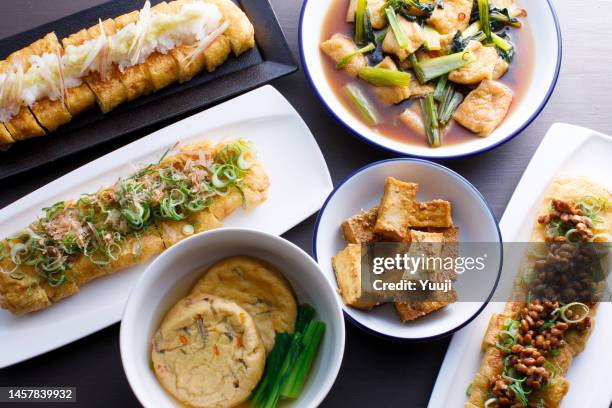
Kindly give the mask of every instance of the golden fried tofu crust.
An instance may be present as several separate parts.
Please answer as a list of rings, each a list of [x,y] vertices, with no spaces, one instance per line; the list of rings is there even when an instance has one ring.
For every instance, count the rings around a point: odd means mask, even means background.
[[[218,228],[222,226],[221,222],[217,218],[210,210],[205,210],[199,212],[190,214],[186,220],[177,221],[167,220],[156,220],[155,222],[161,235],[164,245],[167,248],[188,237],[194,234]]]
[[[444,200],[435,200],[428,202],[418,202],[414,204],[408,218],[408,227],[421,228],[433,227],[448,228],[452,226],[453,224],[451,213],[451,203]]]
[[[332,265],[335,273],[338,286],[338,290],[342,297],[344,304],[351,307],[368,310],[378,305],[366,302],[361,298],[362,294],[361,287],[361,245],[355,244],[349,244],[347,247],[332,258]]]
[[[365,244],[378,241],[382,238],[374,232],[374,228],[378,215],[378,207],[375,207],[369,210],[361,212],[343,221],[341,225],[344,237],[348,243],[357,244]]]
[[[5,126],[4,123],[0,123],[0,146],[4,146],[9,145],[15,142],[8,130]]]
[[[448,302],[428,301],[423,302],[395,303],[395,308],[398,316],[402,322],[412,321],[416,319],[424,316],[428,314],[441,309],[449,304]]]
[[[254,27],[244,12],[231,0],[206,0],[206,2],[214,4],[218,7],[225,20],[229,22],[229,26],[225,33],[231,43],[231,47],[235,55],[237,56],[251,49],[255,46],[255,38]]]
[[[408,220],[416,199],[416,195],[418,191],[418,184],[404,182],[389,176],[385,181],[384,194],[379,205],[378,216],[374,229],[375,232],[388,238],[395,241],[405,241],[409,240]]]
[[[38,123],[28,107],[22,106],[18,114],[13,117],[13,118],[4,124],[15,141],[21,141],[35,137],[44,136],[46,133],[44,129]]]

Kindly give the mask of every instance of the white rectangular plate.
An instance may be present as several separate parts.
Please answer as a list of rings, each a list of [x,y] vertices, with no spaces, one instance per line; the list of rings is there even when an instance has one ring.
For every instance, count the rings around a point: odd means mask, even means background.
[[[500,228],[505,242],[528,242],[538,206],[544,193],[552,181],[560,176],[585,176],[612,189],[612,138],[587,129],[565,124],[555,124],[550,129],[533,157],[512,197],[500,222]],[[571,387],[562,404],[563,408],[583,407],[598,408],[608,408],[612,398],[612,390],[608,373],[612,363],[612,355],[609,348],[609,340],[612,336],[612,303],[602,303],[598,310],[594,329],[585,351],[574,360],[567,375]],[[428,407],[433,408],[462,407],[467,398],[466,390],[479,368],[481,360],[480,344],[491,315],[503,308],[503,303],[491,303],[476,320],[454,335],[437,378]],[[513,275],[510,270],[502,276],[502,280],[512,279]]]
[[[268,200],[251,212],[237,211],[224,221],[225,226],[249,228],[280,235],[318,210],[333,187],[327,166],[314,137],[298,114],[280,93],[270,86],[265,86],[169,126],[94,161],[62,177],[8,206],[0,211],[0,237],[5,237],[27,226],[41,214],[42,208],[57,201],[79,197],[80,193],[97,191],[100,187],[112,184],[118,177],[132,174],[136,166],[158,161],[165,151],[177,142],[184,144],[204,139],[221,140],[243,137],[253,141],[259,158],[271,180]],[[46,310],[23,316],[15,316],[4,310],[0,311],[0,358],[0,368],[22,361],[74,341],[119,321],[130,290],[147,265],[144,264],[95,281],[83,287],[81,293],[61,301]]]

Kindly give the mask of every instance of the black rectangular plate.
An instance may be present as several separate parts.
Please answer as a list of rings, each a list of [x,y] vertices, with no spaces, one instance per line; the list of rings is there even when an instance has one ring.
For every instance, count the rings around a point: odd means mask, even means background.
[[[0,180],[15,175],[162,121],[202,108],[255,88],[274,79],[296,71],[297,67],[270,4],[265,0],[233,0],[239,3],[255,27],[256,47],[236,58],[232,56],[213,73],[202,73],[183,84],[174,84],[156,93],[121,105],[109,113],[103,115],[98,109],[93,109],[76,118],[49,135],[16,143],[7,152],[0,152]],[[0,55],[4,58],[13,51],[23,48],[53,30],[60,39],[80,30],[96,24],[99,18],[115,17],[142,7],[144,0],[114,0],[5,39],[0,40]],[[162,0],[151,0],[152,5]]]

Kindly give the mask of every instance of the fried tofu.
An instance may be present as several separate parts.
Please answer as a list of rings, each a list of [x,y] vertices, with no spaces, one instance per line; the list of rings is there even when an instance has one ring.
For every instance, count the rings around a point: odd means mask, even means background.
[[[444,243],[444,236],[442,233],[434,232],[427,232],[415,230],[410,231],[411,238],[411,242],[416,243]]]
[[[451,203],[444,200],[435,200],[428,202],[418,202],[414,204],[408,218],[408,227],[421,228],[434,227],[447,228],[453,225],[451,213]]]
[[[367,9],[370,16],[370,20],[373,28],[377,30],[382,29],[387,25],[387,20],[385,12],[382,9],[385,3],[385,0],[367,0]],[[349,23],[354,23],[358,0],[350,0],[349,5],[347,10],[346,21]]]
[[[379,206],[378,217],[373,231],[394,241],[405,241],[409,240],[409,233],[408,226],[409,216],[413,210],[414,205],[416,201],[416,195],[418,191],[418,184],[403,182],[392,177],[388,177],[385,181],[384,193]]]
[[[339,291],[342,297],[344,304],[351,307],[368,310],[378,305],[367,302],[362,299],[361,282],[361,245],[355,244],[349,244],[345,249],[332,258],[332,265],[335,273]]]
[[[414,103],[411,107],[407,108],[399,117],[402,122],[410,129],[418,135],[425,137],[425,129],[422,115],[418,104]]]
[[[383,103],[391,105],[400,103],[411,96],[411,91],[410,86],[376,86],[372,88],[376,95]],[[376,67],[390,70],[397,71],[398,69],[394,61],[387,55]]]
[[[369,210],[361,212],[343,221],[341,226],[345,240],[349,243],[356,244],[366,244],[378,241],[382,238],[374,232],[374,228],[378,215],[378,207],[375,207]]]
[[[389,29],[386,34],[382,45],[383,49],[386,53],[395,54],[401,62],[403,61],[420,48],[425,43],[425,36],[422,28],[417,22],[411,22],[400,16],[398,16],[399,25],[407,40],[407,46],[403,48],[400,47],[398,43],[395,35],[392,29]]]
[[[461,68],[450,72],[448,78],[455,83],[470,85],[478,84],[483,81],[492,79],[499,57],[495,47],[491,46],[484,46],[480,41],[471,41],[465,50],[471,52],[474,56],[476,60]]]
[[[500,57],[498,57],[497,61],[494,68],[492,76],[492,79],[496,80],[499,79],[505,75],[509,68],[509,64],[507,61]]]
[[[15,141],[10,134],[3,123],[0,123],[0,147],[9,145],[15,142]]]
[[[230,25],[224,34],[229,40],[233,53],[237,56],[255,47],[255,38],[254,27],[244,12],[231,0],[206,0],[206,2],[214,4],[218,7],[223,16],[224,20],[228,21]]]
[[[427,84],[420,84],[413,75],[409,88],[410,88],[410,98],[416,98],[423,97],[435,91],[435,86],[429,83]]]
[[[45,135],[44,129],[40,126],[27,106],[21,106],[19,112],[8,121],[4,123],[6,130],[10,133],[10,138],[16,141],[25,140],[31,138]],[[21,52],[17,52],[10,55],[8,59],[0,61],[0,73],[7,73],[11,68],[11,64],[19,60],[23,61],[23,56]]]
[[[428,23],[434,27],[441,34],[454,34],[459,30],[464,31],[468,26],[470,21],[473,3],[473,0],[445,0],[443,8],[436,7],[428,21]]]
[[[145,64],[138,64],[130,67],[126,67],[123,71],[119,70],[119,78],[126,88],[127,92],[127,100],[131,101],[138,98],[138,97],[150,94],[154,89],[153,83],[148,69]],[[130,24],[136,24],[139,19],[139,11],[134,11],[118,17],[114,19],[116,31],[119,31]]]
[[[486,80],[481,83],[476,89],[469,93],[462,103],[460,104],[453,117],[458,123],[480,136],[485,137],[491,134],[503,121],[508,113],[513,100],[513,93],[508,87],[496,81]]]
[[[208,210],[204,210],[190,215],[186,220],[177,221],[165,220],[156,220],[156,224],[165,246],[167,248],[194,234],[222,227],[222,223]],[[190,231],[189,226],[193,226],[193,231]]]
[[[346,56],[358,50],[358,48],[351,38],[341,33],[336,33],[328,40],[320,44],[320,49],[336,63],[338,63]],[[367,61],[365,55],[360,54],[353,57],[351,60],[342,70],[351,76],[356,77],[361,69],[367,66]]]

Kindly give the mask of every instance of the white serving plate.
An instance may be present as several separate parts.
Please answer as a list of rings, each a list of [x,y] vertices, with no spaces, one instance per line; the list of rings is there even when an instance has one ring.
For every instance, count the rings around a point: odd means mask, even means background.
[[[151,339],[168,311],[174,304],[187,295],[195,283],[212,264],[227,257],[242,255],[255,257],[272,265],[288,279],[296,294],[298,303],[308,303],[316,309],[316,318],[326,324],[325,333],[303,391],[296,400],[282,402],[282,407],[309,408],[318,406],[330,390],[338,374],[343,357],[345,342],[345,328],[341,305],[334,288],[324,276],[316,262],[305,252],[294,244],[282,238],[253,230],[226,228],[207,232],[187,239],[165,252],[148,267],[132,290],[123,315],[120,334],[121,357],[126,376],[138,400],[147,408],[177,408],[185,407],[163,389],[150,367]],[[174,273],[168,274],[170,268]]]
[[[366,125],[337,98],[325,76],[323,65],[329,63],[322,54],[319,49],[323,24],[330,6],[333,2],[342,0],[305,0],[302,11],[299,32],[301,57],[305,72],[315,92],[330,112],[336,119],[360,138],[370,143],[398,154],[435,159],[446,159],[467,156],[489,150],[509,140],[524,130],[540,113],[550,98],[558,78],[562,55],[562,44],[560,26],[552,0],[533,1],[527,0],[517,0],[518,6],[526,8],[528,12],[526,27],[531,30],[534,44],[531,59],[534,68],[519,106],[514,105],[510,113],[499,128],[486,138],[474,136],[472,140],[453,145],[444,145],[438,148],[408,144],[383,135]]]
[[[42,208],[57,201],[79,197],[80,193],[95,191],[102,186],[111,184],[120,176],[128,175],[134,172],[134,165],[156,162],[165,151],[177,142],[188,143],[203,139],[220,140],[244,137],[253,141],[259,158],[271,180],[268,201],[248,213],[240,210],[224,220],[224,226],[249,228],[279,235],[285,232],[318,210],[332,189],[332,182],[322,154],[313,136],[298,114],[280,93],[270,86],[265,86],[169,126],[98,159],[62,177],[0,210],[0,236],[7,236],[25,227],[39,216]],[[0,309],[0,349],[8,351],[0,354],[0,368],[22,361],[74,341],[119,321],[130,290],[147,265],[143,264],[85,285],[79,294],[72,296],[45,310],[24,316],[15,316]]]
[[[499,243],[499,253],[490,252],[487,262],[491,270],[499,271],[501,264],[501,239],[496,220],[484,198],[468,181],[453,171],[437,164],[416,159],[392,159],[375,163],[358,170],[335,188],[320,212],[315,229],[314,254],[323,271],[332,284],[337,287],[331,259],[347,245],[342,235],[341,226],[342,221],[353,215],[378,205],[384,190],[384,180],[390,176],[406,181],[419,183],[418,201],[445,199],[452,203],[453,222],[460,228],[460,241],[478,243]],[[407,341],[415,340],[422,341],[435,339],[452,333],[472,320],[485,306],[487,302],[459,301],[441,310],[409,323],[403,323],[398,319],[393,304],[382,305],[370,311],[359,310],[343,305],[343,309],[349,320],[368,332],[394,340]],[[477,223],[469,222],[472,220],[481,220]]]
[[[511,199],[500,223],[500,227],[505,242],[528,242],[541,198],[552,181],[559,176],[586,176],[612,189],[612,141],[610,137],[585,128],[564,124],[555,124],[550,129],[533,157]],[[612,398],[612,390],[608,373],[612,364],[612,354],[609,348],[609,341],[612,336],[612,303],[601,303],[595,321],[595,327],[585,351],[574,360],[566,377],[570,383],[570,389],[562,404],[563,408],[585,407],[594,408],[608,408]],[[491,315],[504,307],[502,302],[489,303],[482,314],[468,326],[454,335],[439,373],[428,407],[432,408],[461,407],[467,399],[465,392],[479,368],[481,360],[480,344]],[[509,268],[507,274],[504,269],[502,280],[512,279],[514,275]]]

